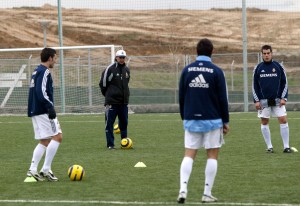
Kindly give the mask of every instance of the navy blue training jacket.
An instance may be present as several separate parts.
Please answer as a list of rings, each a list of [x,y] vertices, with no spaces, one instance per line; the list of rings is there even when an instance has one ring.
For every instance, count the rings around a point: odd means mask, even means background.
[[[179,98],[180,114],[182,119],[187,120],[209,120],[222,119],[223,123],[224,124],[229,122],[228,100],[226,83],[223,71],[220,68],[209,61],[196,61],[191,64],[185,67],[182,72],[179,85]]]
[[[53,99],[53,82],[51,74],[48,68],[41,64],[36,68],[32,74],[29,91],[28,102],[28,116],[31,117],[37,115],[46,114],[48,113],[48,109],[54,106]]]
[[[282,99],[287,99],[288,97],[288,84],[286,75],[285,70],[281,64],[276,61],[271,60],[273,61],[269,62],[262,62],[260,63],[254,68],[253,73],[253,80],[252,85],[253,99],[254,103],[257,102],[262,99],[273,99],[277,98]]]

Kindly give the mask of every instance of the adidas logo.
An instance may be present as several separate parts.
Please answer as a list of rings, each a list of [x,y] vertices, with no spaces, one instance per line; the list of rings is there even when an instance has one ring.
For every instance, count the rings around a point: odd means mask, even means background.
[[[206,82],[202,74],[200,74],[194,79],[193,79],[189,85],[191,87],[196,87],[205,88],[209,88],[209,84],[207,83]]]
[[[260,71],[263,72],[265,72],[265,70]]]

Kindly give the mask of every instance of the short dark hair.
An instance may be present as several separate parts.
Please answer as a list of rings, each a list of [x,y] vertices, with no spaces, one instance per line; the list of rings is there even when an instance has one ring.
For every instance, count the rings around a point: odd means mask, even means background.
[[[44,48],[41,53],[40,55],[41,59],[41,62],[47,62],[50,57],[54,58],[53,57],[55,56],[56,52],[56,50],[51,48]]]
[[[197,52],[198,56],[200,55],[204,55],[210,57],[211,57],[213,51],[213,47],[214,48],[212,43],[209,39],[205,38],[203,39],[202,39],[198,42],[197,47]]]
[[[269,45],[263,45],[261,48],[261,52],[263,52],[263,50],[270,50],[271,53],[272,51],[272,47]]]

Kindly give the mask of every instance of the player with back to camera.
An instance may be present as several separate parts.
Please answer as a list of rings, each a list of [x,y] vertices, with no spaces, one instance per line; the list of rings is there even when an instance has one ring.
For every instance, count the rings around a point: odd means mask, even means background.
[[[33,177],[37,181],[42,181],[46,178],[49,181],[58,181],[51,170],[51,166],[53,159],[62,140],[62,131],[55,112],[53,94],[53,81],[51,73],[51,69],[53,69],[57,59],[56,51],[51,48],[44,48],[40,54],[41,64],[33,71],[30,84],[28,102],[28,115],[32,120],[35,137],[39,142],[33,152],[32,161],[29,169],[27,173],[27,177]],[[44,154],[46,152],[44,163],[40,173],[37,172],[39,163]]]
[[[280,131],[283,143],[283,153],[291,153],[292,151],[289,145],[289,128],[287,118],[286,108],[285,107],[288,96],[288,84],[285,70],[283,66],[279,62],[272,60],[272,47],[269,45],[263,45],[261,50],[263,61],[256,66],[253,71],[253,77],[252,86],[253,98],[256,108],[258,112],[258,116],[261,120],[261,131],[264,139],[267,146],[266,153],[274,153],[272,142],[271,144],[271,135],[269,125],[269,121],[270,117],[277,117],[280,125]]]
[[[179,86],[179,98],[180,114],[182,119],[185,132],[184,136],[185,154],[180,167],[180,187],[179,194],[177,199],[178,203],[184,203],[187,197],[188,191],[188,184],[198,149],[203,148],[206,150],[207,160],[205,170],[205,178],[204,191],[202,197],[202,202],[215,202],[218,200],[212,194],[212,190],[217,171],[218,162],[217,161],[219,150],[224,143],[223,134],[227,134],[229,130],[229,115],[226,83],[224,74],[221,68],[212,63],[211,58],[213,50],[213,43],[208,39],[204,38],[199,41],[197,45],[197,56],[196,61],[185,67],[181,74]]]
[[[99,85],[101,92],[105,98],[105,104],[104,102],[105,110],[105,122],[106,144],[107,148],[111,150],[115,149],[114,140],[114,136],[113,129],[116,118],[118,115],[118,123],[122,139],[127,137],[128,115],[128,109],[129,97],[130,93],[129,89],[130,71],[125,62],[126,54],[125,50],[118,50],[116,53],[115,62],[109,65],[102,73]]]

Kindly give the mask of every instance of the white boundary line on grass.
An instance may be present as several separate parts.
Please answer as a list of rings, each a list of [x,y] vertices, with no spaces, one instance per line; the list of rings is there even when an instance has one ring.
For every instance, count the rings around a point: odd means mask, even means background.
[[[178,204],[175,202],[140,202],[136,201],[132,202],[120,201],[96,201],[98,200],[86,201],[66,200],[27,200],[23,199],[15,200],[1,200],[0,198],[0,203],[51,203],[55,204],[59,203],[70,204],[109,204],[130,205],[171,205]],[[211,205],[231,205],[252,206],[299,206],[299,204],[282,204],[262,203],[243,203],[223,202],[217,202],[215,203],[208,203]],[[203,205],[203,203],[199,202],[189,202],[186,204],[197,205]]]

